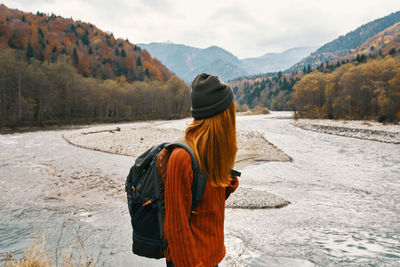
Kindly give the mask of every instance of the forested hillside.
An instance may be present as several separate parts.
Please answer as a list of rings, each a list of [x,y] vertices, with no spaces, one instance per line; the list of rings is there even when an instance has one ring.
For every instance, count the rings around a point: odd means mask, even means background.
[[[400,120],[400,56],[394,57],[389,55],[384,58],[372,59],[365,63],[349,63],[342,66],[330,73],[323,73],[316,71],[307,75],[298,82],[294,87],[294,92],[291,100],[292,104],[300,117],[315,118],[344,119],[375,119],[381,121],[393,121]]]
[[[313,68],[342,56],[344,56],[352,52],[351,50],[356,48],[361,45],[370,38],[374,36],[382,31],[387,28],[399,22],[400,22],[400,11],[398,11],[382,18],[377,19],[359,27],[355,30],[350,32],[343,36],[338,37],[338,38],[324,45],[307,57],[296,64],[287,71],[292,72],[301,70],[309,65]]]
[[[89,23],[79,22],[53,15],[48,16],[39,12],[35,15],[8,8],[0,4],[0,127],[8,127],[73,123],[80,123],[179,118],[188,115],[190,106],[189,90],[183,80],[171,74],[169,70],[147,52],[126,40],[115,39],[111,33],[105,33]]]
[[[166,82],[154,81],[138,81],[128,83],[125,78],[103,80],[96,78],[86,78],[79,74],[75,68],[70,64],[67,56],[62,55],[54,63],[44,62],[34,59],[28,62],[24,59],[24,54],[19,51],[8,49],[0,49],[0,115],[0,126],[6,126],[10,127],[19,126],[40,125],[38,126],[66,123],[82,123],[101,122],[179,118],[187,115],[190,107],[189,96],[189,91],[184,81],[174,75]]]
[[[361,45],[350,50],[342,56],[337,56],[332,59],[318,65],[313,65],[309,64],[301,69],[290,72],[267,73],[244,77],[237,78],[230,82],[235,91],[239,103],[248,105],[251,107],[258,105],[265,106],[273,110],[293,110],[294,106],[289,102],[293,92],[293,88],[297,82],[301,80],[304,76],[314,71],[325,73],[329,73],[341,66],[352,62],[355,64],[364,63],[369,60],[382,58],[388,55],[394,56],[400,54],[400,23],[396,23],[384,29],[362,43]],[[384,18],[396,18],[400,11]],[[377,25],[372,23],[367,25]],[[364,26],[360,28],[367,29]]]
[[[48,15],[38,12],[34,14],[8,8],[0,3],[0,47],[7,47],[24,51],[27,59],[36,58],[42,61],[55,62],[62,54],[69,57],[72,64],[80,74],[86,77],[97,77],[103,79],[112,79],[123,76],[129,81],[143,80],[147,79],[165,81],[172,75],[168,69],[146,51],[126,40],[114,38],[113,34],[102,31],[92,24],[65,18],[52,14]]]
[[[335,61],[343,61],[343,60],[356,57],[358,55],[368,57],[378,54],[378,55],[395,54],[400,47],[400,22],[385,29],[381,32],[372,37],[364,42],[363,44],[356,48],[351,50],[351,53],[341,58],[339,58]]]

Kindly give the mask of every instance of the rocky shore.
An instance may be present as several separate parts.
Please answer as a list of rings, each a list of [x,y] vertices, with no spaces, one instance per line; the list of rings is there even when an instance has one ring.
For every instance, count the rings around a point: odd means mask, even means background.
[[[158,127],[158,122],[149,122],[139,125],[129,124],[114,126],[107,126],[74,130],[63,134],[64,139],[71,144],[85,148],[110,153],[137,157],[153,145],[165,142],[172,142],[183,137],[183,130],[174,128]],[[240,169],[246,166],[259,162],[276,161],[287,162],[293,161],[290,157],[267,140],[259,132],[253,131],[238,131],[237,135],[238,139],[238,150],[235,167]]]
[[[328,120],[319,120],[303,119],[299,119],[292,124],[303,129],[317,132],[337,135],[350,137],[375,141],[387,143],[400,144],[400,124],[384,124],[376,122],[368,121],[362,121]]]
[[[151,122],[102,126],[80,129],[66,132],[63,136],[66,141],[73,145],[88,149],[110,153],[131,156],[135,158],[145,151],[153,145],[163,142],[172,142],[184,136],[182,127],[172,128],[167,127],[162,123],[156,121]],[[238,150],[235,165],[235,169],[241,170],[247,166],[262,162],[276,161],[283,162],[292,162],[291,157],[265,139],[261,133],[254,131],[238,131]],[[251,188],[241,187],[231,197],[227,203],[227,208],[265,209],[263,208],[279,208],[287,205],[291,202],[267,192],[256,190]]]

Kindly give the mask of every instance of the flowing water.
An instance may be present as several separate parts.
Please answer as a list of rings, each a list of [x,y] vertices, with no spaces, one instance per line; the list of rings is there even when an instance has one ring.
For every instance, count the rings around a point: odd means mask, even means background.
[[[400,266],[400,146],[396,145],[312,132],[297,128],[291,124],[292,120],[261,116],[238,116],[238,128],[259,131],[271,142],[293,158],[293,162],[270,162],[251,165],[242,170],[240,186],[271,192],[292,202],[289,206],[279,209],[248,210],[244,209],[227,209],[225,222],[227,254],[222,266]],[[11,250],[18,257],[44,232],[51,256],[58,261],[72,250],[74,254],[106,266],[164,266],[163,260],[149,260],[133,256],[130,251],[131,239],[129,216],[124,199],[123,184],[128,171],[133,162],[133,158],[83,149],[68,144],[61,136],[67,130],[6,134],[0,136],[0,254]],[[182,120],[162,123],[163,128],[174,127],[181,129],[185,126]]]

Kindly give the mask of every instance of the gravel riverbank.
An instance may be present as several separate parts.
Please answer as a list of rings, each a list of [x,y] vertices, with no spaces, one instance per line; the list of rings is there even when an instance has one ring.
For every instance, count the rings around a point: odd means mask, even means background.
[[[172,142],[182,137],[184,133],[182,127],[174,128],[159,127],[165,124],[159,121],[136,124],[126,124],[115,126],[110,125],[91,128],[80,129],[68,132],[63,135],[64,139],[71,144],[84,148],[115,154],[131,156],[135,158],[145,151],[151,146],[163,142]],[[254,131],[238,131],[238,151],[235,165],[235,169],[241,170],[244,167],[262,162],[278,161],[279,162],[292,162],[291,157],[286,154],[263,137],[261,133]],[[232,196],[227,203],[227,208],[265,209],[263,208],[279,208],[287,205],[291,202],[277,196],[264,191],[256,191],[250,188],[240,188]]]
[[[366,121],[360,121],[352,120],[354,121],[338,120],[319,120],[303,119],[299,119],[292,124],[303,129],[317,132],[337,135],[382,142],[387,143],[400,144],[400,124],[383,124],[378,122]]]

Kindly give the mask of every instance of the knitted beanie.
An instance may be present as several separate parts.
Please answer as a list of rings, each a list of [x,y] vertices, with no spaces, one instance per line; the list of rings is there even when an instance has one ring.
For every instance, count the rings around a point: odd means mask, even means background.
[[[220,81],[217,76],[212,75],[204,73],[200,73],[202,74],[197,75],[192,83],[191,98],[192,105],[191,112],[194,119],[202,119],[211,117],[223,111],[229,107],[232,102],[234,97],[234,93],[230,86]]]

